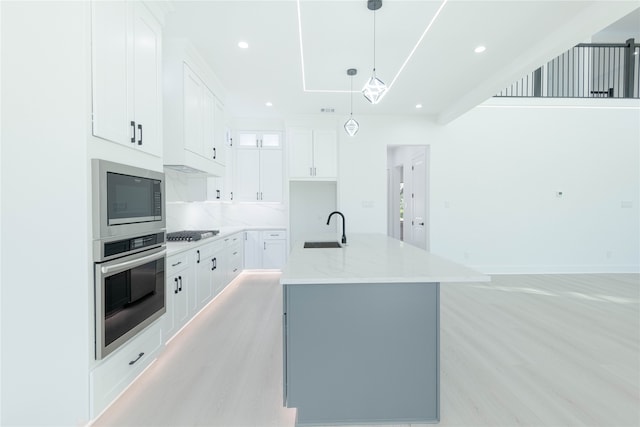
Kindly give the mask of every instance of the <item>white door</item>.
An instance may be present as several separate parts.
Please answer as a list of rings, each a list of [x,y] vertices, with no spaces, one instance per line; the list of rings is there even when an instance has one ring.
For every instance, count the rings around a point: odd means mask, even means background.
[[[314,131],[314,176],[320,178],[335,178],[337,175],[337,139],[335,131],[323,131]]]
[[[197,75],[185,64],[184,67],[184,111],[185,143],[185,148],[199,155],[203,155],[203,120],[202,113],[204,109],[202,105],[203,84]]]
[[[282,150],[271,150],[261,149],[260,154],[260,201],[269,202],[282,202],[283,198],[283,170]]]
[[[202,115],[203,121],[203,143],[202,154],[208,159],[212,160],[217,156],[217,152],[215,144],[215,97],[211,91],[207,88],[203,86],[203,95],[202,99],[203,107]]]
[[[129,116],[128,105],[127,38],[128,34],[127,25],[127,4],[122,0],[112,2],[92,2],[92,91],[93,113],[93,135],[108,140],[126,145],[131,145],[132,132],[129,122],[134,119]]]
[[[236,150],[236,156],[234,184],[234,200],[241,201],[259,201],[260,185],[260,150],[256,148],[240,148]]]
[[[161,58],[161,27],[143,3],[135,2],[134,37],[133,41],[134,55],[134,113],[136,124],[136,146],[152,154],[160,156],[162,149],[160,142],[161,92],[161,68],[160,64]]]
[[[263,255],[262,268],[267,269],[280,269],[284,267],[286,255],[286,240],[273,239],[275,240],[263,240]]]
[[[412,159],[411,176],[411,185],[412,191],[411,200],[412,206],[411,229],[410,243],[425,250],[427,249],[426,224],[426,194],[427,184],[426,163],[425,154],[420,154]]]
[[[290,178],[306,178],[312,176],[313,158],[313,137],[311,129],[291,129],[289,132],[289,138],[288,142],[289,150],[289,172]]]

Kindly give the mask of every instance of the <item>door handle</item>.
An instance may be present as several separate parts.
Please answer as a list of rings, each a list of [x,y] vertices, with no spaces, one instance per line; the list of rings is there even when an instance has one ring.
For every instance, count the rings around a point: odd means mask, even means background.
[[[175,284],[174,294],[177,294],[178,292],[178,278],[174,278]]]
[[[213,158],[215,161],[216,157],[216,147],[213,147]]]
[[[132,128],[132,136],[130,141],[131,143],[135,143],[136,129],[135,125],[135,121],[131,121],[130,124]]]
[[[183,277],[179,276],[179,291],[182,291],[182,278]]]
[[[139,132],[139,136],[140,136],[138,141],[138,145],[142,145],[143,137],[143,132],[142,125],[140,124],[137,125]]]

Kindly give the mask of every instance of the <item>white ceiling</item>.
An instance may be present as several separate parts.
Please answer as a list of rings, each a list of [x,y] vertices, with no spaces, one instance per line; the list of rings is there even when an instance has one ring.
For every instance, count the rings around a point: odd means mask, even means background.
[[[281,117],[292,114],[318,114],[323,107],[335,108],[335,115],[348,116],[350,79],[345,72],[349,68],[359,69],[353,81],[353,116],[368,114],[415,114],[430,115],[442,122],[450,121],[563,51],[580,42],[588,41],[591,36],[638,7],[638,0],[562,1],[552,0],[540,1],[384,0],[382,8],[376,12],[376,69],[378,77],[392,88],[378,105],[370,105],[359,92],[373,68],[373,12],[368,10],[366,0],[314,0],[250,1],[235,0],[231,1],[174,1],[166,22],[166,37],[187,37],[200,50],[226,90],[225,105],[230,115],[242,117]],[[236,44],[243,39],[251,46],[243,51]],[[479,45],[486,45],[485,53],[477,54],[472,50]],[[265,107],[267,101],[273,102],[273,107]],[[415,109],[417,103],[424,105],[422,109]]]

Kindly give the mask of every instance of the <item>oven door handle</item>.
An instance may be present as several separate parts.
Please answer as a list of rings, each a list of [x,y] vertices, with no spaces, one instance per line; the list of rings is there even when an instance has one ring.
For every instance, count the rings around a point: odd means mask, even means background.
[[[140,258],[111,265],[101,267],[101,272],[105,275],[126,270],[140,266],[149,262],[163,258],[166,254],[166,248],[158,252]]]

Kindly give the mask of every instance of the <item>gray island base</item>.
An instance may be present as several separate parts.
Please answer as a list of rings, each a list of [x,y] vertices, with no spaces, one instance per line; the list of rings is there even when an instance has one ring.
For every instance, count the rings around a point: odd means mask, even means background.
[[[435,423],[440,420],[439,389],[439,284],[448,281],[487,281],[488,277],[393,239],[380,235],[359,235],[350,238],[350,246],[337,249],[301,249],[303,244],[295,245],[281,279],[283,291],[284,404],[287,408],[297,408],[297,425],[358,424]]]

